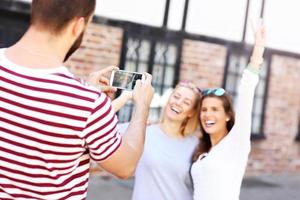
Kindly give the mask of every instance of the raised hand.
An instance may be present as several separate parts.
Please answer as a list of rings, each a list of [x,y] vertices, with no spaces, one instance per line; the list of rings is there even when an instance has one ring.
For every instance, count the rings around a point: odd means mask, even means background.
[[[252,29],[254,33],[255,40],[254,42],[254,46],[251,58],[250,59],[250,64],[252,69],[258,72],[259,72],[261,65],[263,62],[263,55],[266,42],[266,29],[262,22],[262,19],[260,19],[255,27],[253,21],[252,24]]]
[[[259,21],[258,19],[256,24],[255,26],[253,21],[251,21],[252,27],[252,32],[253,30],[255,40],[254,43],[255,46],[264,47],[265,47],[266,39],[266,31],[265,27],[263,23],[263,21],[260,17]]]

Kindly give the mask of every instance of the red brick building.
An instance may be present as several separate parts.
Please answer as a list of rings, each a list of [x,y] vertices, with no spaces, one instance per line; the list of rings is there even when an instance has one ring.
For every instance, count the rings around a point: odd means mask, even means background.
[[[300,101],[300,55],[277,51],[268,50],[269,62],[268,88],[266,90],[266,101],[264,109],[263,130],[263,138],[253,139],[252,144],[252,150],[247,170],[248,175],[264,174],[269,173],[277,173],[300,174],[300,144],[296,138],[300,134],[299,125]],[[219,44],[203,41],[188,39],[184,39],[181,56],[180,71],[177,75],[182,79],[193,80],[200,88],[211,87],[218,87],[222,86],[225,72],[228,50],[227,45]],[[81,48],[71,59],[69,63],[74,73],[80,76],[85,75],[92,71],[111,65],[120,66],[120,58],[122,50],[122,43],[124,35],[124,30],[120,27],[95,23],[90,26]]]
[[[193,80],[200,88],[213,87],[224,87],[234,95],[236,86],[235,82],[241,70],[247,62],[249,58],[251,47],[240,43],[186,33],[181,31],[173,31],[127,22],[106,19],[97,17],[89,27],[81,47],[70,59],[67,64],[76,75],[83,78],[91,72],[113,64],[124,69],[150,72],[154,75],[153,83],[158,95],[162,95],[168,88],[172,87],[180,80],[184,79]],[[257,92],[253,116],[253,133],[252,150],[247,170],[247,175],[270,174],[300,174],[300,55],[293,53],[266,48],[264,70],[261,82]],[[14,4],[8,4],[1,2],[0,7],[0,47],[8,46],[16,40],[24,31],[28,23],[28,5],[22,3]],[[159,115],[160,107],[152,108],[152,119],[156,120]],[[125,121],[129,118],[124,115],[132,108],[128,105],[123,113],[119,113],[119,117]]]
[[[270,52],[270,71],[268,79],[268,87],[266,92],[265,116],[263,120],[263,132],[264,138],[258,139],[254,139],[252,143],[252,150],[247,170],[249,174],[274,173],[300,173],[300,144],[296,139],[298,134],[300,134],[299,125],[300,99],[300,55],[296,55],[284,52]],[[200,88],[211,87],[218,87],[222,86],[225,72],[226,63],[226,59],[228,52],[226,45],[190,39],[184,39],[182,48],[179,78],[193,80]],[[71,58],[70,65],[75,74],[80,75],[85,75],[92,71],[111,65],[120,66],[120,59],[124,30],[120,27],[94,23],[90,27],[84,40],[83,47]]]

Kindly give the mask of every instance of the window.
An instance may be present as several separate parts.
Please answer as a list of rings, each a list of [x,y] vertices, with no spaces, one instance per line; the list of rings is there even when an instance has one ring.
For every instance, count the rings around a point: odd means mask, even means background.
[[[161,26],[164,14],[165,0],[153,0],[149,1],[131,0],[122,1],[118,0],[102,0],[97,3],[96,8],[96,14],[106,17],[115,19],[119,19],[143,24],[147,24],[153,26]]]
[[[229,40],[238,41],[242,38],[244,19],[246,9],[247,1],[243,0],[235,1],[237,0],[228,0],[224,1],[214,0],[204,1],[206,0],[190,0],[186,30],[189,32],[204,35],[227,39]]]
[[[262,130],[264,115],[264,108],[266,97],[267,82],[268,72],[268,60],[265,55],[265,58],[260,75],[260,80],[258,85],[256,89],[253,106],[252,119],[252,138],[262,138],[263,136]],[[229,55],[229,59],[226,73],[225,82],[225,87],[227,91],[231,94],[233,98],[234,103],[237,95],[237,90],[238,82],[241,76],[243,69],[247,66],[249,59],[250,53],[246,53],[244,54],[236,53],[232,53]]]
[[[161,101],[164,94],[171,88],[173,88],[177,74],[178,68],[178,63],[177,59],[178,55],[178,41],[166,40],[162,41],[164,38],[152,36],[146,36],[142,34],[138,35],[129,33],[128,37],[125,41],[125,47],[123,50],[124,58],[121,62],[121,68],[125,70],[135,71],[142,72],[146,72],[152,74],[153,78],[152,83],[155,90],[154,97],[152,101],[149,117],[150,122],[155,122],[159,120],[161,112],[162,105]],[[118,112],[119,122],[127,122],[130,120],[133,107],[133,103],[128,103]]]
[[[29,20],[27,16],[17,15],[10,17],[9,12],[3,11],[1,11],[0,18],[0,48],[7,47],[14,44],[14,43],[18,41],[25,32],[26,31],[28,26]]]
[[[126,42],[126,59],[123,67],[120,68],[124,68],[124,70],[141,72],[146,71],[148,71],[148,66],[150,51],[150,41],[148,40],[136,38],[129,38]],[[128,102],[118,113],[119,121],[122,122],[126,122],[130,119],[133,106],[131,102]]]
[[[296,141],[300,141],[300,117],[299,115],[298,126],[298,134],[296,138]]]

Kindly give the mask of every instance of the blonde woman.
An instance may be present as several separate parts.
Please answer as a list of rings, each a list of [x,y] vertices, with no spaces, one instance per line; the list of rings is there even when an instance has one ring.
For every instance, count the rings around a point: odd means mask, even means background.
[[[164,200],[168,199],[177,200],[192,200],[193,196],[192,183],[190,175],[190,169],[192,162],[192,156],[198,143],[199,139],[195,134],[198,127],[198,115],[201,96],[199,90],[192,82],[182,81],[175,88],[171,94],[164,109],[161,122],[147,127],[144,150],[135,172],[135,179],[132,200]],[[119,98],[118,102],[123,102]],[[123,97],[126,99],[126,95]],[[121,106],[115,106],[119,108]]]

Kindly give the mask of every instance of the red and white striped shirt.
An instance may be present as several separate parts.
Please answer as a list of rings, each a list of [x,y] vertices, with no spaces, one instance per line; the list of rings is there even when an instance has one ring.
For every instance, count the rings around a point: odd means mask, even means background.
[[[0,200],[11,199],[74,199],[78,200],[86,198],[89,174],[90,158],[99,162],[104,160],[114,153],[121,143],[121,138],[117,131],[117,118],[112,109],[110,101],[105,94],[92,87],[86,85],[77,79],[64,67],[44,70],[24,68],[9,61],[5,56],[5,49],[0,49],[0,178]]]

